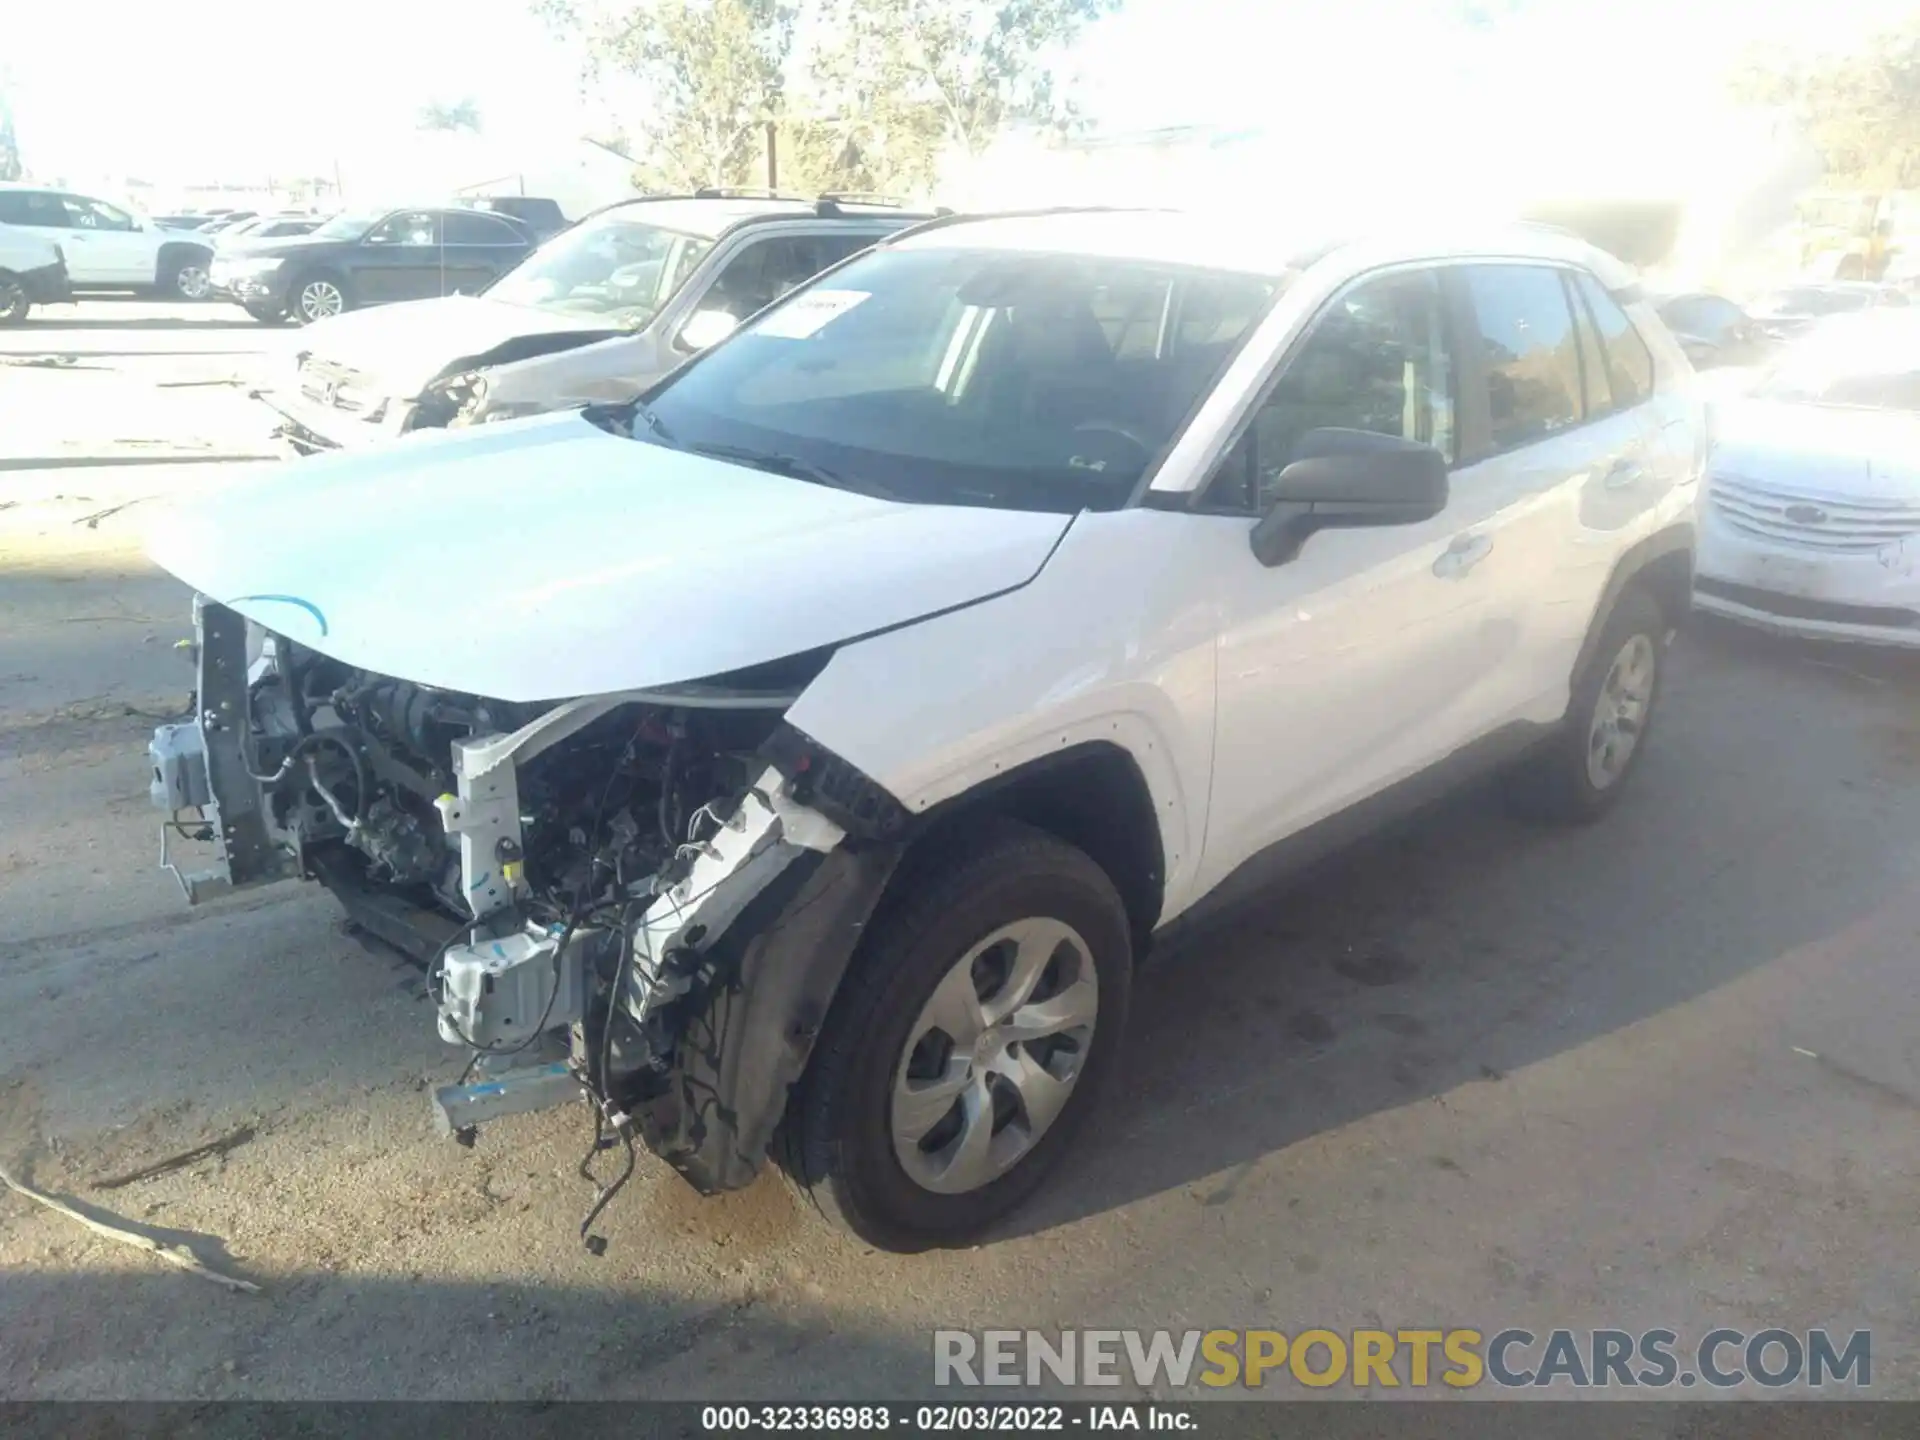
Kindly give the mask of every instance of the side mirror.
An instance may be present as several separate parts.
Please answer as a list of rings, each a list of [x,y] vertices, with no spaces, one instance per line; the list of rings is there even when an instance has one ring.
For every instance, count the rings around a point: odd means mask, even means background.
[[[1320,529],[1410,525],[1439,515],[1448,501],[1449,484],[1445,457],[1432,446],[1364,431],[1324,428],[1307,432],[1296,446],[1296,457],[1277,477],[1271,507],[1253,529],[1249,539],[1255,557],[1265,566],[1275,567],[1294,559],[1309,536]]]
[[[702,310],[694,313],[682,327],[677,338],[682,347],[691,350],[703,350],[726,338],[738,327],[739,321],[729,313],[719,310]]]

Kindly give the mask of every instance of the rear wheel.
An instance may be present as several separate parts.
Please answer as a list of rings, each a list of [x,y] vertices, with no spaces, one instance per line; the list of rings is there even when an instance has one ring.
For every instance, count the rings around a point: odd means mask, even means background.
[[[1124,1029],[1133,967],[1126,912],[1108,876],[1085,854],[1042,832],[1009,822],[995,824],[902,881],[915,887],[877,919],[843,988],[786,1117],[782,1163],[790,1178],[826,1213],[881,1249],[911,1251],[968,1242],[1029,1197],[1063,1157],[1112,1071]]]
[[[1579,824],[1597,819],[1614,805],[1643,753],[1663,672],[1669,628],[1660,607],[1647,592],[1636,587],[1622,593],[1588,662],[1574,683],[1568,714],[1557,734],[1513,774],[1511,793],[1517,809],[1534,819]]]
[[[25,321],[31,309],[31,303],[24,284],[19,278],[7,272],[0,271],[0,325],[14,325]]]
[[[303,277],[292,287],[288,309],[295,323],[306,324],[342,313],[351,306],[344,282],[338,277],[329,273],[318,273]]]

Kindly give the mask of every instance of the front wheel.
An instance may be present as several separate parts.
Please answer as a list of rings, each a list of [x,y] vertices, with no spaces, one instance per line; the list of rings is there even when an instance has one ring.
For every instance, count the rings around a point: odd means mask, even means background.
[[[304,277],[293,287],[288,308],[292,319],[298,324],[306,324],[343,313],[350,305],[343,281],[332,275],[320,274]]]
[[[1109,877],[1087,855],[1038,830],[1006,821],[989,827],[935,865],[916,867],[899,882],[914,886],[877,919],[835,1004],[785,1121],[783,1169],[823,1212],[881,1249],[909,1251],[967,1243],[1028,1198],[1055,1168],[1088,1115],[1115,1063],[1125,1025],[1133,967],[1126,911]]]
[[[25,322],[31,309],[31,303],[23,282],[11,274],[0,272],[0,325],[15,325]]]
[[[163,291],[174,299],[197,302],[207,299],[211,289],[208,261],[196,255],[191,255],[173,262],[170,273],[162,287]]]
[[[1557,734],[1513,774],[1510,794],[1517,809],[1530,818],[1579,824],[1597,819],[1617,802],[1626,782],[1643,755],[1664,668],[1669,627],[1659,606],[1647,592],[1637,587],[1622,593],[1584,669],[1574,680],[1568,713]]]

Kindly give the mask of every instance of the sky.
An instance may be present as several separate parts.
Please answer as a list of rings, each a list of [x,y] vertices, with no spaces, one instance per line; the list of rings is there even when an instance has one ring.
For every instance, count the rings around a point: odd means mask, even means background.
[[[1425,117],[1473,115],[1534,137],[1575,104],[1621,132],[1655,137],[1720,93],[1714,77],[1750,43],[1800,48],[1851,40],[1875,25],[1920,10],[1920,0],[1830,0],[1778,8],[1711,0],[1352,0],[1330,9],[1318,0],[1125,0],[1121,13],[1094,26],[1069,56],[1082,104],[1101,128],[1121,130],[1180,124],[1255,126],[1317,138],[1343,129],[1397,127],[1417,136]],[[527,0],[333,0],[319,8],[286,0],[196,0],[188,25],[169,7],[12,4],[4,59],[20,144],[28,164],[44,174],[136,176],[163,184],[327,171],[336,159],[377,150],[410,133],[424,103],[473,98],[489,133],[523,148],[595,128],[578,90],[578,55],[529,13]],[[1494,28],[1472,24],[1474,9],[1505,15]]]

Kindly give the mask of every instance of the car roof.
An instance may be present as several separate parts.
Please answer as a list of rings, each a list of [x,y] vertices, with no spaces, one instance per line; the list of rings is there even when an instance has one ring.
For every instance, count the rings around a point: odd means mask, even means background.
[[[1337,228],[1276,221],[1272,215],[1255,212],[1150,209],[1077,209],[936,219],[888,242],[900,248],[977,248],[1093,256],[1189,266],[1279,278],[1327,260],[1357,270],[1402,259],[1443,259],[1477,257],[1526,258],[1577,264],[1593,270],[1611,290],[1634,285],[1632,269],[1570,233],[1547,226],[1508,224],[1433,226],[1374,225]]]
[[[686,234],[714,240],[737,225],[752,221],[780,218],[805,219],[833,223],[853,220],[910,223],[926,217],[894,206],[834,202],[832,210],[824,210],[818,201],[798,199],[727,197],[638,198],[606,207],[590,218],[619,213]]]

